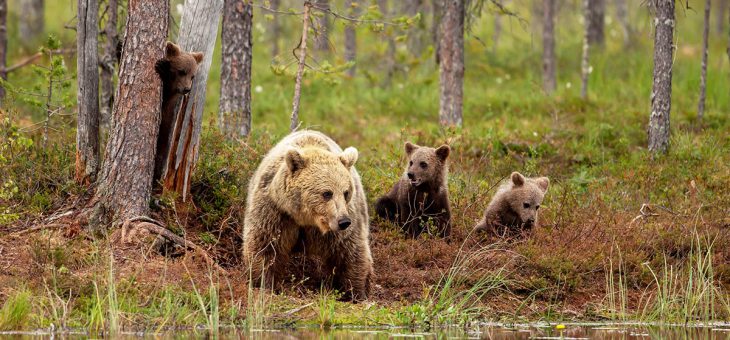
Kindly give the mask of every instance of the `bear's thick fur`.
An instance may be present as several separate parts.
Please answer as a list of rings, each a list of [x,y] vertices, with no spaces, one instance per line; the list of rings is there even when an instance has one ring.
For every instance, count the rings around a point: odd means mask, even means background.
[[[356,301],[367,297],[373,272],[373,263],[369,243],[369,228],[367,203],[360,177],[354,166],[358,156],[357,149],[350,147],[343,151],[332,139],[317,131],[298,131],[287,136],[268,152],[249,182],[246,212],[243,231],[243,256],[252,279],[257,284],[263,275],[267,284],[283,278],[287,264],[293,251],[302,250],[305,256],[317,258],[325,267],[323,271],[332,274],[335,286]]]
[[[449,145],[443,145],[436,149],[428,147],[422,147],[406,141],[405,150],[409,161],[402,177],[387,194],[377,200],[375,204],[376,213],[381,217],[399,224],[406,235],[414,238],[418,237],[421,233],[430,231],[430,226],[434,227],[439,236],[448,237],[451,231],[450,212],[447,181],[448,173],[447,159],[450,153]]]
[[[160,180],[168,152],[172,132],[175,121],[177,108],[180,103],[182,98],[192,90],[192,84],[199,65],[203,59],[203,54],[199,52],[188,53],[181,50],[179,46],[171,42],[167,42],[165,49],[165,57],[157,61],[155,65],[155,69],[161,79],[163,87],[160,128],[157,141],[157,147],[155,164],[154,181]]]
[[[525,232],[529,232],[538,224],[538,211],[549,185],[548,177],[528,178],[517,172],[513,172],[509,180],[502,184],[487,207],[483,219],[474,227],[474,231],[486,231],[500,237],[513,237],[518,236]]]

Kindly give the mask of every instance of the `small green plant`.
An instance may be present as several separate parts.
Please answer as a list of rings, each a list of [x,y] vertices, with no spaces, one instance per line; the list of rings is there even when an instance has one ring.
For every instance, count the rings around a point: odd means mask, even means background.
[[[31,300],[32,292],[26,289],[21,290],[13,293],[6,301],[0,311],[0,330],[17,330],[24,329],[28,324],[32,308],[32,304]]]
[[[321,329],[325,330],[330,329],[333,324],[335,316],[335,306],[337,298],[335,294],[326,290],[322,287],[317,298],[317,304],[316,302],[317,312],[317,321]]]

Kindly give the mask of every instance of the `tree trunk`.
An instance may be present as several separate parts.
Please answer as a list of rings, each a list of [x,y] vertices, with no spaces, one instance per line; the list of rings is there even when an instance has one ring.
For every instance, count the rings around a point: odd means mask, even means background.
[[[7,65],[7,0],[0,0],[0,76],[3,80],[7,80],[7,75],[5,70]],[[5,95],[5,88],[0,84],[0,107],[5,107],[4,103]]]
[[[603,46],[605,41],[604,27],[605,11],[605,0],[589,0],[589,16],[587,17],[589,25],[588,34],[588,40],[589,44],[594,45]]]
[[[320,10],[318,10],[319,14],[315,20],[315,26],[314,28],[316,33],[314,41],[315,48],[320,51],[329,51],[329,40],[328,36],[330,28],[330,23],[329,18],[330,14],[326,11],[330,9],[330,4],[329,0],[315,0],[314,6]]]
[[[716,32],[719,34],[723,34],[725,29],[725,19],[726,21],[725,12],[728,7],[727,4],[727,0],[718,0],[717,2],[718,6],[717,11],[716,28]]]
[[[95,181],[99,165],[99,69],[97,44],[98,38],[98,0],[78,0],[77,29],[77,68],[78,90],[77,96],[78,114],[76,144],[75,178],[78,184],[88,185]]]
[[[44,14],[44,0],[20,0],[20,20],[18,20],[19,30],[19,37],[22,37],[22,41],[27,43],[36,41],[43,33],[45,25]]]
[[[117,46],[119,41],[117,28],[118,18],[118,0],[108,0],[108,5],[106,13],[107,16],[104,28],[105,41],[103,47],[101,61],[101,101],[100,108],[102,125],[108,127],[111,122],[111,113],[113,108],[114,96],[114,74],[118,63]]]
[[[633,37],[633,31],[628,15],[627,0],[615,0],[616,12],[616,16],[622,31],[623,41],[624,46],[626,47],[630,45],[632,41]]]
[[[545,93],[552,94],[556,88],[555,43],[554,30],[556,5],[556,0],[543,0],[543,30],[542,34],[543,38],[543,85]]]
[[[273,58],[279,55],[279,43],[281,32],[281,24],[277,14],[275,12],[270,23],[271,41],[271,57]],[[280,0],[270,0],[270,8],[275,11],[279,10],[280,4]]]
[[[110,222],[119,223],[136,216],[147,215],[151,193],[156,143],[160,121],[161,99],[161,81],[155,70],[156,61],[162,58],[167,34],[169,13],[169,0],[128,0],[128,15],[124,38],[124,51],[120,65],[119,81],[113,113],[113,124],[109,138],[95,196],[96,208],[89,224],[90,229],[102,228]]]
[[[424,35],[422,31],[424,26],[420,23],[424,21],[422,19],[417,26],[410,29],[407,35],[407,44],[409,52],[414,56],[418,57],[422,54],[424,46],[423,45],[423,41]],[[420,12],[424,12],[424,0],[402,0],[402,14],[411,18]]]
[[[432,0],[432,14],[431,37],[433,42],[434,50],[434,56],[436,64],[440,64],[440,25],[442,18],[443,14],[444,0]]]
[[[251,129],[251,75],[252,53],[252,32],[253,6],[251,2],[246,0],[225,0],[224,5],[221,36],[222,36],[221,61],[221,89],[219,107],[219,118],[221,131],[228,137],[247,137]]]
[[[494,28],[493,37],[492,54],[496,54],[496,53],[501,36],[502,32],[502,13],[496,12],[494,14]],[[505,5],[506,1],[497,0],[497,2]]]
[[[388,44],[383,65],[385,69],[385,76],[382,83],[384,87],[390,86],[391,81],[395,71],[395,59],[396,49],[395,42],[392,36],[389,34],[387,37],[387,44]],[[378,4],[380,12],[382,13],[385,20],[388,20],[390,17],[390,12],[388,6],[388,0],[378,0]]]
[[[302,19],[302,33],[299,48],[300,50],[298,58],[298,67],[296,76],[292,107],[292,111],[290,119],[290,131],[295,131],[299,125],[299,111],[301,95],[301,88],[307,49],[307,41],[309,26],[311,5],[310,1],[305,0],[304,5],[304,9]]]
[[[462,126],[464,68],[464,38],[465,0],[444,0],[443,15],[439,27],[440,86],[440,106],[439,115],[441,124],[445,126]]]
[[[344,54],[345,58],[345,61],[354,63],[356,62],[357,48],[356,32],[355,27],[353,23],[347,23],[347,24],[344,30],[345,42],[344,40],[345,50]],[[357,17],[359,12],[356,7],[353,6],[353,0],[345,0],[345,6],[349,17]],[[356,71],[356,65],[352,65],[347,71],[347,74],[351,77],[355,75]]]
[[[582,50],[581,67],[581,97],[586,100],[587,94],[588,80],[590,72],[591,72],[589,55],[590,51],[590,29],[591,25],[588,19],[591,14],[590,4],[591,0],[583,0],[584,22],[584,33]]]
[[[648,148],[653,154],[664,153],[668,150],[670,133],[670,120],[673,50],[673,35],[675,22],[675,0],[652,0],[655,11],[654,61],[653,82],[651,97],[651,112],[648,129]]]
[[[698,119],[702,120],[704,115],[706,96],[707,74],[708,50],[710,18],[711,0],[706,0],[704,14],[703,40],[702,55],[700,90],[698,106]]]
[[[180,110],[174,118],[174,126],[169,136],[160,136],[171,140],[169,150],[159,150],[167,154],[166,163],[161,172],[164,191],[176,191],[183,201],[187,201],[190,185],[190,180],[198,155],[202,122],[202,116],[205,103],[206,86],[218,30],[218,24],[223,10],[223,0],[186,0],[181,21],[178,38],[179,46],[185,51],[202,51],[204,58],[197,70],[190,93],[183,101]]]

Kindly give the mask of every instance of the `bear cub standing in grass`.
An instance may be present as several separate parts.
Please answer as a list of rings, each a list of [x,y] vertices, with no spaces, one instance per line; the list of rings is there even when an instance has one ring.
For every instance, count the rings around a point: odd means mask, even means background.
[[[317,131],[299,131],[289,135],[272,148],[260,163],[249,184],[243,232],[243,257],[254,283],[258,284],[263,276],[267,285],[284,278],[286,266],[293,252],[302,250],[305,256],[317,259],[323,264],[323,273],[332,274],[335,287],[355,300],[365,299],[368,293],[373,269],[373,262],[369,245],[369,221],[366,198],[359,175],[354,166],[359,152],[353,147],[342,150],[332,139]]]
[[[408,236],[416,238],[422,233],[430,231],[430,226],[434,226],[439,236],[448,237],[451,231],[450,210],[447,181],[448,171],[447,159],[450,153],[449,145],[443,145],[436,149],[428,147],[422,147],[408,142],[404,145],[409,162],[402,177],[388,193],[376,201],[375,206],[376,212],[380,217],[397,223]]]
[[[160,127],[157,143],[157,145],[154,180],[156,181],[160,179],[168,151],[172,132],[175,121],[177,108],[180,103],[182,98],[192,90],[193,81],[199,65],[203,59],[203,54],[199,52],[188,53],[181,50],[179,46],[171,42],[167,42],[165,49],[165,57],[157,61],[155,65],[155,69],[161,79],[163,88]]]
[[[486,209],[483,219],[474,227],[474,231],[485,231],[490,232],[500,237],[514,237],[519,236],[524,232],[529,232],[537,225],[538,211],[549,185],[548,177],[528,178],[517,172],[513,172],[509,180],[500,187]]]

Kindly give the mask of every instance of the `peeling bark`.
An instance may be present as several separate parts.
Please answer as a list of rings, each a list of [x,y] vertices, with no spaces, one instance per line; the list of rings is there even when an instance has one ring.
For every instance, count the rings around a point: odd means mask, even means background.
[[[99,166],[99,69],[97,43],[98,45],[98,0],[78,0],[77,27],[77,67],[78,91],[77,95],[78,111],[76,145],[75,176],[77,183],[87,185],[95,181]]]
[[[648,129],[648,148],[654,154],[667,152],[669,146],[672,75],[673,49],[673,37],[675,21],[675,0],[652,0],[655,13],[654,59],[653,82],[651,97],[651,111]]]
[[[556,0],[543,0],[543,30],[542,34],[543,40],[543,88],[546,93],[550,94],[554,92],[556,88],[555,43],[554,28],[555,22]]]
[[[439,115],[441,126],[462,126],[464,67],[464,38],[465,0],[444,0],[443,13],[439,28],[439,47],[438,51],[440,63],[440,106]]]
[[[253,7],[251,2],[246,0],[225,0],[224,5],[221,35],[222,39],[221,64],[221,89],[219,107],[219,117],[220,129],[228,138],[248,136],[251,129],[251,76],[252,54],[252,33]]]

